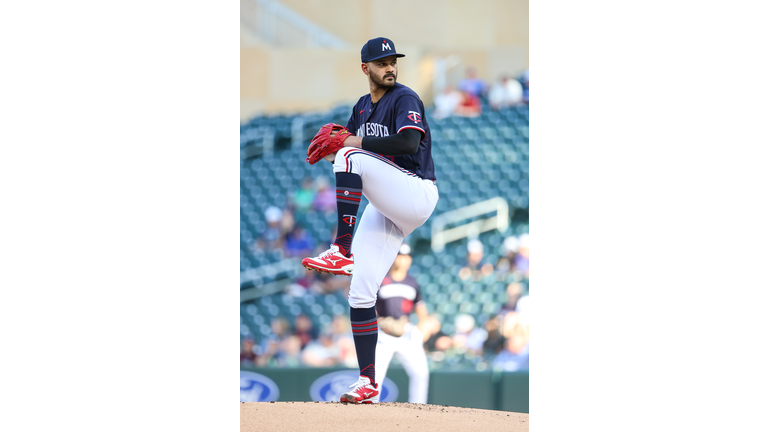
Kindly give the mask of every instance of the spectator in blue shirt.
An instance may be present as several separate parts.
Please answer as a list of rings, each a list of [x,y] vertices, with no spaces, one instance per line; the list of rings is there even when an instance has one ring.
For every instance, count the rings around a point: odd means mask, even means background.
[[[292,231],[287,234],[285,244],[286,252],[289,257],[295,257],[311,255],[315,247],[315,243],[313,239],[301,225],[297,224]]]
[[[503,335],[506,339],[503,350],[495,357],[492,363],[492,368],[496,370],[511,371],[529,370],[529,325],[523,316],[514,312],[509,312],[504,319],[504,327],[502,330]]]
[[[468,67],[466,70],[466,77],[459,82],[458,87],[459,91],[465,91],[475,96],[480,97],[485,95],[489,87],[486,81],[476,76],[476,71],[474,67]]]

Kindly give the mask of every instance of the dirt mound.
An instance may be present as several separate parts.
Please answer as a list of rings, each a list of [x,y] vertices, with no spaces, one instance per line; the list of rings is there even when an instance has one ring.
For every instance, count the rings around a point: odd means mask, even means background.
[[[241,432],[282,430],[319,432],[347,430],[362,421],[375,426],[377,430],[448,431],[465,431],[481,429],[485,432],[497,431],[516,432],[529,430],[528,422],[530,414],[436,405],[389,402],[376,404],[352,405],[339,402],[241,402],[240,420]]]

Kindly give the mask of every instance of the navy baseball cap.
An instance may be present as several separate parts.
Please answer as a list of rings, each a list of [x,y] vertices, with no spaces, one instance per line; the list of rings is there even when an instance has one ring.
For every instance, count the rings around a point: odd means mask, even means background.
[[[368,41],[361,49],[361,61],[365,63],[386,57],[394,55],[397,57],[403,57],[406,55],[397,53],[395,47],[394,42],[390,39],[382,37],[378,37]]]

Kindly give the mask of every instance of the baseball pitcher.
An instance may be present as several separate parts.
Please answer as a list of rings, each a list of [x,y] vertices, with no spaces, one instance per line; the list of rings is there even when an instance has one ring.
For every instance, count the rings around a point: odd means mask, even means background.
[[[368,78],[370,93],[360,98],[354,107],[346,127],[330,124],[324,125],[312,140],[307,153],[307,162],[313,164],[323,159],[333,162],[336,184],[338,221],[337,236],[330,249],[316,257],[305,258],[302,263],[305,267],[321,272],[352,276],[349,296],[350,316],[361,378],[339,400],[350,403],[378,403],[379,391],[376,379],[375,362],[378,328],[375,306],[377,293],[386,274],[390,268],[405,237],[427,221],[439,200],[431,151],[431,136],[422,101],[413,90],[397,82],[398,59],[405,56],[396,51],[394,42],[388,38],[378,37],[368,41],[361,49],[361,70]],[[358,222],[357,214],[362,194],[370,201]]]

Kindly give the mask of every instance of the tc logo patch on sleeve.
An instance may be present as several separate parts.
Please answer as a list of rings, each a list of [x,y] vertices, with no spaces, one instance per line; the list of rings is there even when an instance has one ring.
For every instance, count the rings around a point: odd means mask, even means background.
[[[408,118],[415,122],[415,123],[419,123],[421,120],[421,118],[420,113],[413,111],[409,111],[410,115],[409,113]]]

